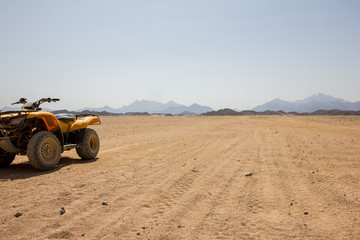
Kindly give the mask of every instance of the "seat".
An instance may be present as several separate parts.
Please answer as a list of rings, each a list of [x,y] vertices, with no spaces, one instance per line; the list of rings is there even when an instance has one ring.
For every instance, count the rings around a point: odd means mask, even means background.
[[[56,114],[55,117],[60,121],[66,123],[70,123],[68,122],[74,121],[76,120],[76,116],[72,114],[66,113],[62,113],[64,114]]]

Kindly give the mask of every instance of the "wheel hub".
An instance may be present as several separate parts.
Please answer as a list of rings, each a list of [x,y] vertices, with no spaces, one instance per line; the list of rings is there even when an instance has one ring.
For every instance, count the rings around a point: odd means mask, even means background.
[[[49,140],[45,142],[44,142],[42,146],[41,147],[41,154],[45,161],[50,160],[51,160],[55,157],[56,151],[56,143],[53,141]]]
[[[91,136],[90,141],[90,148],[92,152],[93,150],[93,152],[97,150],[98,144],[98,142],[96,136]]]

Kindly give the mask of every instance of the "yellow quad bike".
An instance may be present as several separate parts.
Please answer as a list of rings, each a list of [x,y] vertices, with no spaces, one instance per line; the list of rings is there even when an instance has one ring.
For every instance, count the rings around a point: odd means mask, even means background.
[[[26,98],[22,98],[17,102],[12,104],[23,104],[22,110],[16,111],[0,112],[0,167],[5,167],[11,164],[17,154],[24,155],[26,154],[31,165],[35,168],[41,170],[49,170],[55,168],[63,151],[75,149],[79,157],[83,159],[93,159],[97,156],[100,146],[99,138],[96,132],[92,129],[87,128],[89,125],[101,123],[98,115],[85,115],[59,114],[55,115],[46,111],[41,111],[40,104],[47,102],[56,102],[60,99],[48,98],[43,98],[35,102],[27,102]]]

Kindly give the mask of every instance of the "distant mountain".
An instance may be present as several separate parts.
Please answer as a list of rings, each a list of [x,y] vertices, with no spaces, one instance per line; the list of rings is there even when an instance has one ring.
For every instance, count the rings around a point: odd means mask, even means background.
[[[186,113],[187,115],[192,114],[192,115],[201,114],[206,112],[213,111],[213,109],[209,107],[205,106],[202,106],[198,104],[193,104],[189,106],[186,106],[182,105],[171,107],[170,107],[160,112],[161,113],[180,114]]]
[[[116,111],[120,113],[133,112],[140,112],[157,113],[161,113],[165,110],[169,108],[183,106],[172,101],[169,102],[165,104],[160,102],[155,101],[143,100],[136,100],[136,101],[130,104],[131,105],[124,106],[116,110]]]
[[[7,106],[0,109],[1,112],[12,111],[17,111],[21,109],[21,108],[20,106],[16,107],[9,107]],[[55,110],[47,108],[46,108],[41,108],[42,111],[47,111],[51,112]]]
[[[188,114],[201,114],[209,111],[213,111],[213,109],[209,107],[195,104],[188,106],[182,105],[175,102],[171,101],[165,104],[160,102],[155,101],[143,100],[137,100],[129,105],[124,106],[120,108],[115,109],[108,106],[105,106],[101,108],[84,108],[76,110],[77,112],[86,111],[92,111],[101,112],[103,111],[113,113],[127,113],[146,112],[151,114],[155,113],[166,114],[181,114],[184,112]]]
[[[192,105],[188,107],[187,111],[189,112],[198,113],[196,114],[201,114],[207,112],[215,110],[211,108],[206,106],[202,106],[198,104],[192,104]]]
[[[102,112],[102,111],[109,112],[116,112],[116,109],[110,107],[106,105],[104,107],[100,108],[91,108],[87,107],[75,110],[73,111],[78,112],[87,111]]]
[[[0,109],[1,112],[10,111],[16,111],[20,109],[20,105],[19,107],[4,107]]]
[[[252,109],[255,111],[267,111],[265,110],[276,111],[294,112],[303,113],[311,113],[318,110],[351,110],[356,111],[360,110],[360,101],[354,103],[346,101],[342,99],[319,93],[315,95],[309,97],[302,100],[298,100],[294,102],[291,102],[279,99],[278,98],[259,106]]]

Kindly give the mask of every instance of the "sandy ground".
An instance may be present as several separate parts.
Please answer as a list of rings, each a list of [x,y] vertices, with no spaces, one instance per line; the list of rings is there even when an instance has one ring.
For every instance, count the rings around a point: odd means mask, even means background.
[[[227,117],[102,117],[103,125],[93,127],[100,135],[101,149],[97,160],[79,161],[75,151],[63,152],[58,168],[53,171],[41,172],[32,169],[24,156],[18,157],[11,166],[0,170],[0,239],[226,239],[360,239],[360,117],[293,117],[289,116]],[[64,215],[59,214],[62,207],[66,210]],[[244,176],[248,172],[252,172],[253,176]],[[21,217],[15,217],[15,213],[22,213]],[[101,205],[104,200],[109,205]]]

